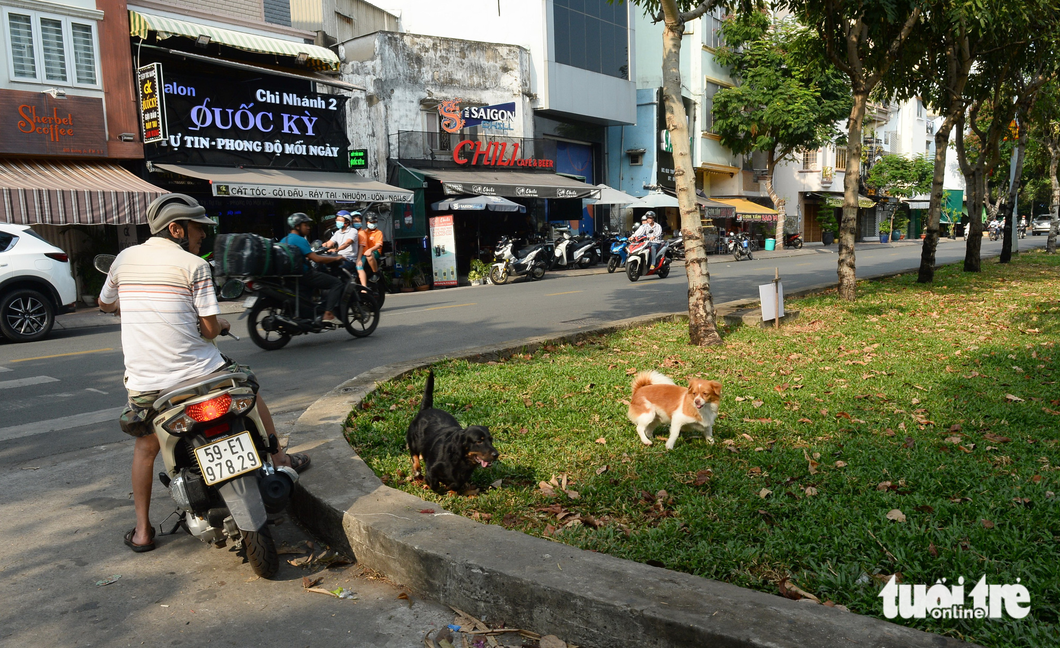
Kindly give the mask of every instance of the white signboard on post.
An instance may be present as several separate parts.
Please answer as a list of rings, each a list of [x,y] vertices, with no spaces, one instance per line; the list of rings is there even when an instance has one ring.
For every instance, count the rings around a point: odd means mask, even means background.
[[[784,309],[784,295],[782,282],[778,280],[777,281],[759,286],[761,306],[762,308],[762,321],[771,321],[778,316],[782,318],[785,314]]]

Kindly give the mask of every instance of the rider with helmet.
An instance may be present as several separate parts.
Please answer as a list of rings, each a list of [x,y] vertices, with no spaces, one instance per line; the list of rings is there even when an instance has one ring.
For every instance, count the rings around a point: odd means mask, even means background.
[[[342,267],[351,272],[355,271],[359,248],[358,239],[358,231],[353,226],[353,216],[347,210],[339,210],[335,217],[336,230],[331,239],[323,244],[323,249],[333,249],[343,257]]]
[[[648,240],[651,251],[648,267],[654,267],[657,253],[662,241],[662,227],[655,222],[655,213],[649,210],[643,215],[641,226],[634,232],[633,237],[642,237]]]
[[[333,263],[341,261],[344,257],[338,256],[327,256],[314,253],[306,237],[311,231],[311,219],[303,213],[298,212],[288,217],[288,225],[292,231],[279,242],[297,247],[304,255],[303,274],[299,279],[301,285],[310,290],[317,288],[326,290],[325,305],[325,311],[322,317],[322,321],[333,322],[337,320],[335,315],[343,289],[342,281],[331,275],[313,270],[308,261],[320,263]]]
[[[369,266],[373,274],[378,271],[379,261],[384,240],[383,234],[378,228],[378,216],[373,212],[369,212],[366,218],[366,228],[360,231],[358,237],[361,254],[357,264],[358,275],[361,285],[367,286],[367,271]]]
[[[137,554],[155,549],[154,531],[149,517],[154,465],[160,446],[151,424],[157,412],[152,406],[162,392],[184,381],[199,379],[218,371],[247,374],[246,381],[256,394],[259,386],[250,370],[223,355],[211,341],[230,327],[220,314],[210,265],[198,255],[208,227],[215,225],[197,201],[185,194],[169,193],[154,200],[145,212],[152,236],[144,243],[124,249],[113,261],[97,303],[103,312],[116,312],[121,307],[121,335],[125,367],[124,382],[129,402],[118,418],[122,431],[135,438],[132,468],[132,489],[136,523],[125,535],[124,544]],[[307,454],[286,454],[281,448],[272,456],[278,465],[289,465],[299,472],[310,466]],[[259,395],[256,408],[267,433],[275,435],[275,426],[264,400]]]

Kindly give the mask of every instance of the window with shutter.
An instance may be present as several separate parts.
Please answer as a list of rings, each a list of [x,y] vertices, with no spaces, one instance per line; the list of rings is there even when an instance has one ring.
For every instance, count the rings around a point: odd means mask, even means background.
[[[62,21],[49,18],[41,18],[40,22],[44,69],[46,80],[63,82],[67,81],[66,61]]]
[[[71,28],[73,45],[74,65],[76,82],[80,84],[93,85],[97,84],[94,41],[91,25],[71,22]]]
[[[14,77],[35,79],[37,75],[34,54],[34,48],[31,17],[27,15],[9,13],[8,15],[13,71]]]

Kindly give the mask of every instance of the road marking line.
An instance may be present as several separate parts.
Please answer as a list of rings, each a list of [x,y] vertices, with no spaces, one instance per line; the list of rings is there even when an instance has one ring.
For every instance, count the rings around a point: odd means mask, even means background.
[[[575,291],[560,292],[558,293],[547,294],[544,296],[553,296],[571,294],[580,293],[585,291],[579,290]]]
[[[93,388],[86,388],[86,390],[104,395],[109,395],[109,392],[104,391]]]
[[[7,367],[0,366],[0,373],[13,371],[11,369]]]
[[[0,389],[17,388],[21,387],[55,382],[59,382],[59,380],[48,376],[38,376],[34,377],[8,381],[0,381]]]
[[[422,309],[424,311],[428,311],[435,310],[452,308],[476,305],[475,303],[468,303],[466,304],[462,304],[452,305],[433,307]]]
[[[796,264],[796,267],[803,266],[808,266],[813,264],[811,263],[802,263],[800,264]]]
[[[0,428],[0,442],[84,426],[106,422],[113,422],[117,428],[117,419],[123,408],[119,407],[49,420],[4,428]]]
[[[11,363],[55,358],[103,352],[113,351],[113,348],[103,348],[94,350],[75,352],[28,358],[18,359],[10,361]]]

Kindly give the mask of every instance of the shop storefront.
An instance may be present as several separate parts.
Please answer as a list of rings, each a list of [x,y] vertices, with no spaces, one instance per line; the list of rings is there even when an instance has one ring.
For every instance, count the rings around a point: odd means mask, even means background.
[[[718,198],[717,201],[733,207],[735,211],[735,231],[747,233],[753,239],[757,241],[760,247],[765,247],[765,240],[769,238],[775,238],[775,233],[778,216],[777,211],[746,199],[730,199]]]
[[[208,215],[218,220],[221,231],[252,231],[275,239],[286,233],[286,217],[293,212],[305,212],[319,224],[314,234],[320,237],[337,209],[373,208],[381,214],[390,213],[389,204],[411,201],[413,193],[358,175],[351,167],[362,167],[366,160],[350,151],[347,133],[347,94],[338,94],[349,85],[311,77],[312,69],[337,69],[338,59],[330,50],[306,44],[241,33],[131,11],[131,33],[153,45],[138,52],[139,69],[155,81],[157,104],[163,106],[157,136],[145,144],[146,167],[152,181],[167,189],[190,194],[207,207]],[[245,65],[171,49],[169,43],[186,45],[192,34],[199,34],[220,47],[219,54],[246,53],[248,57],[270,55],[287,61],[287,66],[300,74]],[[148,110],[156,101],[140,96],[145,109],[145,133],[149,131]]]

